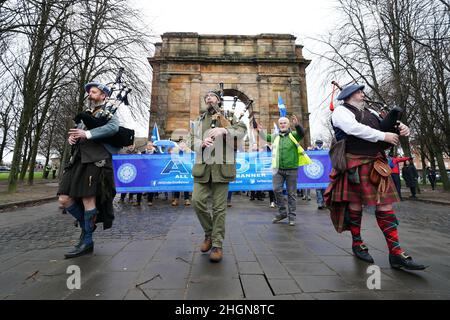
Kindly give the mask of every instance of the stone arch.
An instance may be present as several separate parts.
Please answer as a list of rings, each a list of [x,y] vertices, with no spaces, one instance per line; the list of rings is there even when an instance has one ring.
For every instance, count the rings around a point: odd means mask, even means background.
[[[240,91],[236,89],[226,89],[225,87],[223,91],[224,95],[225,96],[229,96],[233,97],[237,96],[239,100],[245,104],[246,105],[248,105],[251,99],[243,92]]]
[[[278,92],[282,96],[287,108],[288,114],[296,114],[305,130],[304,147],[308,147],[310,142],[306,81],[306,68],[310,62],[302,56],[302,46],[295,44],[295,36],[287,34],[262,34],[254,36],[232,35],[200,35],[196,33],[181,33],[166,33],[162,35],[162,42],[155,44],[155,54],[149,61],[153,69],[152,94],[150,113],[149,136],[155,122],[159,125],[161,137],[169,137],[174,130],[180,128],[189,129],[190,120],[197,118],[204,106],[203,95],[207,89],[218,88],[219,83],[224,83],[224,95],[229,96],[236,96],[245,104],[253,99],[253,110],[264,127],[271,128],[279,116],[277,102]]]

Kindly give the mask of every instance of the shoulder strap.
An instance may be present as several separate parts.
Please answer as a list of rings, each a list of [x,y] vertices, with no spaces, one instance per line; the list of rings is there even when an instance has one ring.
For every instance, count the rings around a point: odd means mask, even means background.
[[[278,144],[280,137],[278,134],[276,134],[272,141],[272,143],[276,145],[277,144]]]
[[[291,141],[294,142],[294,145],[295,143],[298,148],[299,144],[299,143],[295,138],[292,133],[291,131],[289,134],[290,135],[288,135]]]

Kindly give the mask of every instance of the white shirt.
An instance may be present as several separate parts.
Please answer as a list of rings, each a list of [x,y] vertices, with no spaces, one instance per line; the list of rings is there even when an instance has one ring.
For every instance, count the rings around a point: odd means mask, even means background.
[[[385,137],[385,132],[380,131],[363,124],[359,123],[356,119],[354,114],[350,110],[343,106],[338,106],[332,114],[332,122],[334,126],[344,131],[347,135],[351,135],[362,139],[367,141],[372,142],[384,141]],[[373,111],[369,110],[373,113]]]

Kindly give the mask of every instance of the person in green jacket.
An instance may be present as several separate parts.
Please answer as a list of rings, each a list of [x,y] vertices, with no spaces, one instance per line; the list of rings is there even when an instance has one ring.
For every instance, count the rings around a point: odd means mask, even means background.
[[[297,183],[299,160],[298,143],[304,136],[304,130],[300,125],[297,117],[293,114],[292,121],[295,128],[295,132],[290,129],[290,122],[288,118],[283,117],[278,120],[279,130],[279,134],[265,134],[261,125],[259,123],[257,129],[261,138],[272,144],[272,157],[273,189],[279,213],[273,218],[272,222],[277,223],[287,218],[291,226],[295,226],[296,210],[296,201]],[[283,187],[286,182],[288,197],[288,208],[286,208],[285,200],[283,194]]]
[[[213,262],[220,262],[223,257],[222,245],[225,235],[225,220],[227,204],[228,184],[236,178],[235,152],[237,144],[242,143],[242,139],[246,133],[246,124],[234,118],[232,122],[225,125],[215,118],[221,113],[220,94],[214,91],[209,91],[204,98],[207,108],[206,112],[202,113],[196,120],[190,133],[191,149],[195,151],[195,161],[192,171],[194,179],[194,185],[192,197],[193,206],[205,234],[205,239],[200,248],[203,253],[211,250],[209,258]],[[212,199],[212,214],[208,210],[208,199]]]

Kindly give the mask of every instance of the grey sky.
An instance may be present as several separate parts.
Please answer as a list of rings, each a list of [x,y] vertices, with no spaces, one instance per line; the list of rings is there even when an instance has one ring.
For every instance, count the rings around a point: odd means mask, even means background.
[[[262,0],[258,1],[250,0],[238,0],[216,1],[197,0],[193,1],[181,0],[149,0],[143,1],[131,0],[132,4],[142,12],[143,19],[149,27],[149,32],[153,35],[160,35],[166,32],[195,32],[202,34],[254,35],[262,33],[286,33],[295,35],[298,43],[304,45],[304,57],[313,61],[307,69],[308,103],[308,109],[311,114],[310,120],[312,139],[325,138],[324,134],[327,130],[321,125],[319,107],[324,110],[328,105],[330,99],[324,100],[330,92],[332,86],[327,85],[332,79],[326,79],[326,66],[317,59],[311,52],[321,52],[321,47],[309,39],[326,34],[333,28],[337,21],[336,6],[336,0],[314,0],[310,1],[288,0]],[[141,137],[148,136],[148,119],[142,119],[132,126],[136,131],[136,135]],[[128,111],[124,109],[123,114],[124,125],[130,128]]]

